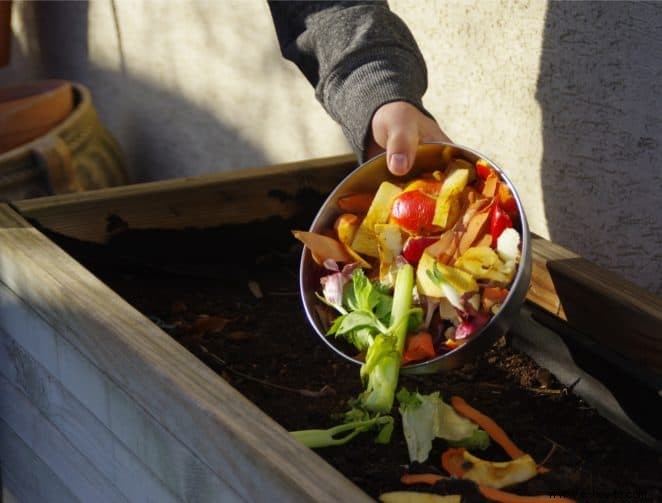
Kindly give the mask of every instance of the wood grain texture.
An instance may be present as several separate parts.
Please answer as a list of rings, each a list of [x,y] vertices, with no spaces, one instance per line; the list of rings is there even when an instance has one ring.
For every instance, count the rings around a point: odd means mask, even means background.
[[[162,481],[116,438],[113,431],[104,425],[68,391],[56,377],[48,372],[3,330],[0,330],[0,374],[20,392],[42,415],[38,426],[47,429],[42,423],[51,423],[47,426],[54,428],[78,450],[88,463],[106,476],[129,501],[147,501],[152,500],[165,503],[186,500],[183,495],[178,499],[165,487],[168,481]],[[89,377],[81,372],[77,377],[82,380]],[[215,498],[221,493],[216,491]],[[197,501],[205,501],[202,497]],[[171,464],[175,464],[170,457]]]
[[[73,503],[79,501],[71,492],[63,481],[58,478],[53,472],[23,441],[4,421],[0,420],[0,451],[2,455],[0,462],[2,473],[2,503],[38,502],[45,503]]]
[[[0,284],[0,338],[4,337],[0,346],[0,366],[5,366],[5,375],[21,389],[41,411],[83,451],[87,452],[91,463],[102,466],[125,493],[134,494],[150,485],[152,476],[156,478],[173,494],[183,501],[213,502],[222,497],[224,501],[236,501],[240,499],[213,471],[147,412],[121,390],[90,361],[6,287]],[[168,501],[167,495],[161,495],[158,501]],[[17,334],[20,344],[8,334]],[[160,491],[156,488],[149,493],[157,496]]]
[[[170,431],[238,494],[248,501],[370,501],[367,496],[310,450],[298,444],[283,429],[171,338],[111,291],[91,274],[3,204],[0,208],[0,280],[75,347],[132,400]]]
[[[296,197],[301,191],[314,190],[323,193],[330,191],[344,175],[356,167],[355,157],[349,155],[196,177],[146,183],[80,193],[14,202],[14,207],[25,217],[35,221],[44,228],[84,241],[105,242],[113,225],[126,226],[131,229],[176,229],[190,227],[204,228],[227,224],[243,223],[273,215],[291,217],[297,209]]]
[[[570,326],[636,363],[643,365],[662,376],[662,298],[643,289],[622,277],[596,265],[572,252],[537,236],[533,241],[533,268],[532,281],[527,300],[567,322]]]
[[[75,497],[82,501],[90,501],[114,503],[128,501],[107,478],[81,455],[76,446],[70,442],[40,414],[24,395],[2,376],[0,376],[0,392],[3,398],[0,404],[0,427],[12,430],[35,454],[62,481]]]

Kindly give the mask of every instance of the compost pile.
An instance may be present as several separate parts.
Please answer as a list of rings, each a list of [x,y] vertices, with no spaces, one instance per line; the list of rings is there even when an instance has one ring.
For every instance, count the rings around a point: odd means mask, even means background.
[[[361,391],[359,368],[335,355],[312,331],[304,316],[298,290],[298,268],[301,249],[288,232],[302,223],[275,219],[267,222],[209,230],[119,232],[103,247],[51,236],[68,252],[287,430],[326,428],[339,423],[336,416],[348,410],[348,401]],[[452,372],[422,377],[401,376],[400,385],[422,393],[441,392],[442,397],[459,396],[497,421],[523,450],[552,470],[512,489],[519,494],[573,494],[577,500],[652,501],[662,499],[662,456],[644,447],[596,413],[525,355],[514,350],[505,337],[471,363]],[[396,409],[394,434],[389,445],[374,444],[372,434],[360,435],[347,445],[317,450],[320,456],[374,498],[383,492],[406,489],[399,481],[410,459]],[[444,445],[440,439],[434,445],[428,463],[438,470]],[[485,459],[506,460],[505,454],[495,445],[479,455]]]

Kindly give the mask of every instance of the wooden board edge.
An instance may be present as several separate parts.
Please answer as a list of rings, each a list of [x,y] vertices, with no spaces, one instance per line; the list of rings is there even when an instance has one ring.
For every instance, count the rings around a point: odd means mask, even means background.
[[[281,427],[152,323],[36,230],[23,221],[18,233],[14,232],[20,221],[6,206],[0,208],[0,264],[11,264],[11,270],[0,267],[0,280],[53,327],[58,327],[63,337],[77,347],[123,390],[151,414],[163,421],[164,427],[171,430],[217,472],[225,470],[224,478],[230,477],[238,494],[255,501],[270,501],[278,495],[303,501],[336,501],[340,499],[369,502],[368,496],[314,453],[296,442]],[[161,409],[164,403],[170,404],[166,415]],[[270,485],[271,492],[265,493],[265,484]],[[178,368],[176,375],[168,370]]]
[[[527,301],[562,320],[572,328],[579,331],[637,363],[643,364],[655,373],[662,375],[662,298],[640,287],[618,274],[596,265],[574,253],[541,237],[533,238],[533,257],[531,286],[527,295]]]

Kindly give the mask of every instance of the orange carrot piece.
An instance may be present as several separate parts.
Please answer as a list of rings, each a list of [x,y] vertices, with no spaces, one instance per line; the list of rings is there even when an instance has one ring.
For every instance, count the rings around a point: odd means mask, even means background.
[[[490,217],[490,212],[487,208],[491,208],[491,204],[485,208],[475,213],[469,221],[467,225],[467,230],[463,235],[459,243],[458,252],[460,256],[477,241],[481,239],[489,231]]]
[[[568,498],[546,495],[542,495],[530,496],[520,495],[485,486],[479,486],[480,493],[487,499],[500,503],[532,503],[549,502],[551,501],[565,503],[574,503],[574,500]]]
[[[497,189],[497,198],[500,205],[511,217],[517,215],[517,204],[515,199],[513,195],[510,191],[508,187],[504,182],[500,182]]]
[[[431,334],[427,332],[420,332],[408,336],[405,343],[405,349],[403,353],[403,362],[406,363],[425,360],[436,357]]]
[[[463,478],[465,473],[464,464],[464,448],[450,448],[443,452],[441,458],[441,462],[442,468],[452,475],[458,478]]]
[[[448,230],[441,235],[438,241],[426,248],[425,252],[439,261],[440,263],[447,264],[455,253],[459,244],[459,240],[456,232],[452,230]]]
[[[550,501],[551,495],[524,496],[481,485],[478,485],[478,489],[485,498],[498,503],[538,503]],[[400,480],[402,484],[407,485],[424,484],[433,485],[440,481],[448,478],[437,474],[429,473],[421,474],[404,474]],[[573,503],[576,501],[570,498],[556,497],[555,495],[554,500],[563,503]]]
[[[299,231],[294,230],[293,234],[295,238],[302,242],[305,246],[309,248],[315,260],[321,263],[327,259],[331,259],[337,262],[350,263],[355,261],[354,257],[347,251],[347,247],[335,239],[324,235],[311,232]]]
[[[525,454],[510,438],[500,426],[491,418],[472,407],[463,399],[454,395],[451,399],[451,405],[459,414],[473,421],[481,427],[495,442],[501,446],[513,460],[525,455]]]
[[[357,215],[350,213],[343,213],[337,217],[334,223],[334,229],[336,232],[336,236],[339,241],[349,247],[360,225],[361,220]]]
[[[448,478],[437,474],[429,473],[425,473],[421,474],[403,474],[400,480],[404,485],[425,484],[433,485],[440,481]]]
[[[497,194],[499,182],[498,178],[495,172],[491,172],[486,178],[481,191],[483,196],[489,198],[493,198]]]
[[[357,193],[340,197],[337,202],[338,207],[345,212],[359,214],[366,214],[374,198],[374,194],[368,193]]]

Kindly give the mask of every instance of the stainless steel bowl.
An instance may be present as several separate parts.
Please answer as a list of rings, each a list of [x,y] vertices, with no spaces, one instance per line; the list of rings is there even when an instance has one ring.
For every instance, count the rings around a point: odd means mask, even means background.
[[[386,180],[396,183],[405,182],[416,177],[419,173],[438,169],[447,158],[451,155],[473,162],[480,158],[488,162],[499,174],[511,191],[516,201],[520,217],[518,229],[522,237],[520,262],[510,291],[501,308],[482,329],[461,346],[449,352],[427,361],[401,367],[401,374],[428,374],[455,368],[473,360],[476,355],[486,350],[500,337],[505,334],[517,316],[520,308],[525,299],[531,276],[531,238],[523,206],[515,188],[502,169],[478,152],[462,146],[449,143],[438,142],[419,145],[413,170],[404,177],[396,177],[388,171],[384,154],[375,157],[360,166],[350,174],[334,189],[320,209],[311,226],[310,231],[319,232],[332,227],[337,216],[341,213],[337,204],[339,198],[349,194],[363,192],[375,192],[381,182]],[[321,304],[314,294],[321,289],[319,279],[324,273],[313,260],[309,250],[304,248],[300,265],[300,290],[305,312],[310,323],[321,339],[334,351],[347,360],[361,366],[362,362],[350,356],[334,345],[334,340],[325,335],[328,328],[316,309]]]

